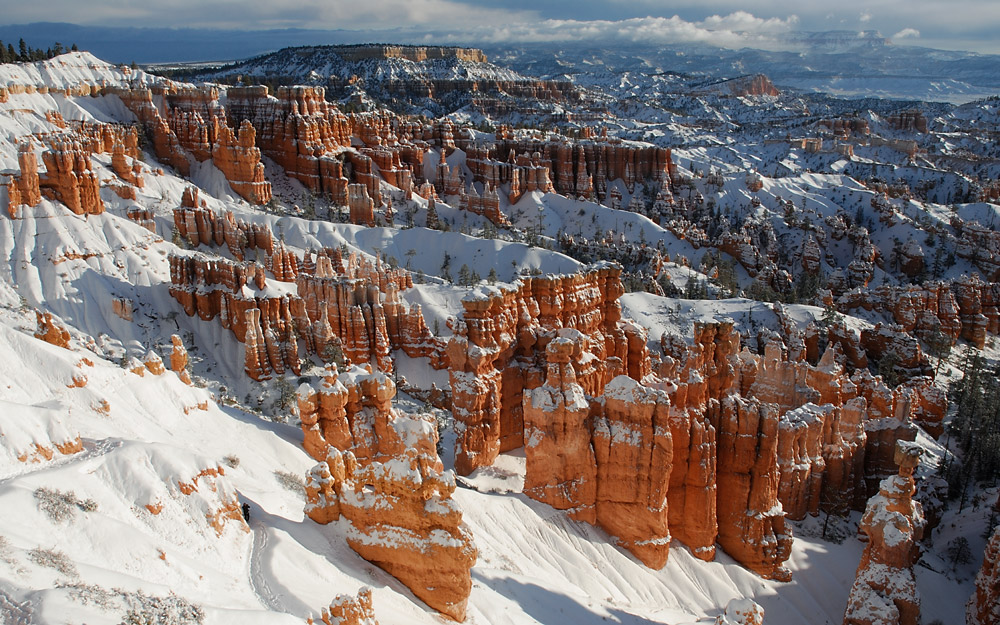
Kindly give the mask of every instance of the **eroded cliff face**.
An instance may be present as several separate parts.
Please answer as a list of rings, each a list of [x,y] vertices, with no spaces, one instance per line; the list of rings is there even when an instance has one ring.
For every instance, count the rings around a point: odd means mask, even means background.
[[[912,568],[920,554],[919,541],[923,534],[925,524],[921,504],[912,499],[915,489],[913,475],[922,451],[917,445],[900,441],[895,448],[895,457],[899,467],[898,474],[882,480],[878,494],[870,499],[859,528],[868,538],[848,601],[844,619],[844,625],[915,625],[919,622],[920,601]]]
[[[302,385],[298,400],[307,451],[321,462],[308,473],[306,489],[306,515],[322,525],[344,517],[349,523],[347,542],[358,554],[392,574],[431,607],[456,620],[464,621],[466,601],[471,590],[470,570],[477,556],[470,532],[462,523],[462,513],[451,497],[455,487],[454,473],[444,470],[436,452],[437,432],[434,423],[393,409],[391,402],[396,392],[394,382],[382,373],[356,367],[339,376],[333,369],[318,388]]]
[[[169,84],[150,88],[123,89],[115,88],[106,90],[119,97],[138,119],[150,140],[156,157],[174,167],[184,176],[189,175],[193,161],[202,162],[210,160],[225,176],[234,192],[249,202],[260,205],[265,204],[271,199],[271,184],[265,180],[261,152],[256,146],[256,130],[251,123],[239,124],[235,130],[228,125],[226,111],[219,100],[219,90],[214,87],[178,87]]]
[[[207,320],[217,319],[247,346],[245,371],[257,381],[289,369],[298,374],[300,367],[299,341],[308,353],[326,360],[341,358],[348,364],[374,363],[382,371],[392,371],[391,349],[400,349],[412,357],[429,357],[431,366],[444,368],[444,344],[428,330],[419,305],[410,306],[399,298],[399,290],[412,287],[412,278],[404,270],[387,268],[378,257],[373,262],[353,254],[344,260],[339,249],[324,249],[299,258],[279,242],[275,244],[271,230],[235,221],[230,212],[221,217],[204,208],[182,208],[175,212],[175,221],[182,236],[210,245],[232,240],[231,250],[260,249],[267,253],[267,268],[254,262],[234,262],[197,255],[171,255],[171,293],[188,315]],[[270,280],[295,283],[294,291],[269,285]]]

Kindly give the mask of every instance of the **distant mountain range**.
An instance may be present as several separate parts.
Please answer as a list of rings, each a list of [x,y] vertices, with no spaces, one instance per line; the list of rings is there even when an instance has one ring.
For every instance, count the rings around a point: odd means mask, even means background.
[[[578,73],[582,62],[592,71],[595,64],[604,66],[609,72],[678,72],[722,79],[763,72],[779,87],[822,92],[848,97],[880,97],[961,103],[1000,92],[1000,56],[896,45],[875,31],[792,32],[786,40],[793,51],[732,50],[701,44],[680,43],[671,45],[590,41],[585,43],[522,43],[487,47],[489,60],[527,75],[556,79]],[[381,42],[427,44],[424,34],[409,30],[358,31],[285,29],[264,31],[99,27],[54,23],[0,26],[0,41],[16,43],[22,37],[31,46],[44,48],[60,41],[65,47],[74,43],[104,59],[118,63],[156,64],[236,61],[292,46]]]

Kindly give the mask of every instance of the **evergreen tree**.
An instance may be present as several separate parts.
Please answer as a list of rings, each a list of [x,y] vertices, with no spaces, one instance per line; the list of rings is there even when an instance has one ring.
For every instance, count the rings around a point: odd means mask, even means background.
[[[28,47],[23,38],[19,39],[19,46],[18,48],[19,52],[17,60],[21,62],[26,62],[30,60]]]

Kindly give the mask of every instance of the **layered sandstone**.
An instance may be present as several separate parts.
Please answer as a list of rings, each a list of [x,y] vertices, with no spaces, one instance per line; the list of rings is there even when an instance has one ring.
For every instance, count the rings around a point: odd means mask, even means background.
[[[925,523],[920,503],[912,500],[915,489],[913,474],[923,450],[913,444],[901,442],[896,445],[896,459],[899,465],[899,473],[882,481],[878,494],[870,499],[861,522],[860,530],[868,539],[849,597],[844,619],[844,625],[916,625],[919,620],[920,601],[912,568],[920,554],[919,541],[922,537]]]
[[[256,132],[251,123],[243,120],[236,135],[228,126],[223,126],[219,129],[218,138],[212,149],[212,161],[223,172],[234,191],[251,203],[260,205],[267,204],[271,198],[271,184],[265,180],[263,163],[261,161],[261,152],[255,145]]]
[[[205,321],[217,318],[242,342],[253,341],[253,348],[247,352],[247,371],[260,378],[273,372],[283,373],[286,367],[297,373],[300,366],[300,340],[307,354],[315,354],[325,361],[342,356],[348,364],[374,363],[381,370],[392,371],[391,350],[400,349],[412,357],[429,357],[433,366],[443,368],[443,343],[429,332],[419,306],[411,306],[400,300],[399,290],[412,287],[412,279],[406,271],[386,267],[378,257],[373,262],[353,254],[344,260],[338,250],[323,249],[317,254],[310,252],[301,260],[279,242],[272,250],[268,263],[276,280],[295,282],[295,292],[278,295],[281,290],[270,287],[263,267],[255,264],[206,259],[200,256],[171,256],[171,293],[190,317],[196,314]],[[175,218],[188,237],[220,232],[210,225],[210,211],[192,208],[194,218],[190,223],[175,210]],[[261,239],[274,243],[268,229],[266,238],[258,235],[255,245],[262,245]],[[251,309],[260,311],[250,319],[246,316]]]
[[[562,329],[575,330],[583,335],[576,375],[578,382],[589,395],[599,395],[609,380],[623,372],[638,380],[649,370],[649,358],[638,326],[620,323],[620,306],[617,301],[622,292],[619,267],[599,266],[579,274],[525,278],[513,285],[501,287],[481,287],[463,299],[464,315],[455,324],[447,349],[453,408],[456,419],[456,470],[462,474],[492,463],[499,452],[524,445],[522,402],[525,390],[542,386],[539,364],[547,344]],[[627,330],[634,336],[630,342]]]
[[[186,349],[183,344],[181,337],[175,334],[171,336],[172,349],[170,357],[170,370],[178,374],[181,381],[188,385],[193,384],[190,375],[187,369],[189,357]]]
[[[673,462],[673,440],[671,435],[670,402],[666,392],[641,385],[628,376],[620,375],[606,385],[601,403],[595,406],[592,443],[595,454],[597,473],[596,514],[598,523],[647,566],[654,569],[662,568],[667,560],[671,536],[668,519],[668,500]]]

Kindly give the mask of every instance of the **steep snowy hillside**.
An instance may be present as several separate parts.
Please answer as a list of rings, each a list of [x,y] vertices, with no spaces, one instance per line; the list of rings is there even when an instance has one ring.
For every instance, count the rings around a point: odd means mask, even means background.
[[[797,135],[742,144],[729,133],[815,114],[774,94],[733,95],[717,85],[656,120],[617,118],[623,127],[581,128],[572,138],[537,128],[476,130],[450,118],[428,120],[381,111],[345,115],[315,86],[328,80],[423,81],[440,90],[469,81],[544,90],[544,83],[469,59],[335,65],[307,56],[273,66],[311,84],[278,89],[184,85],[74,52],[36,65],[0,66],[0,543],[0,615],[16,623],[296,623],[373,610],[380,623],[439,623],[456,616],[480,625],[546,623],[731,624],[748,598],[763,607],[768,624],[841,623],[865,546],[855,538],[868,501],[924,455],[915,475],[932,542],[898,574],[914,576],[924,622],[961,622],[997,491],[969,481],[960,441],[941,434],[952,417],[943,383],[969,368],[966,352],[997,360],[999,249],[989,180],[933,162],[916,148],[992,116],[991,103],[921,122],[915,113],[866,117],[875,138],[850,150],[818,146]],[[631,139],[658,126],[706,138],[678,149],[662,131],[655,145]],[[975,509],[942,501],[963,468]],[[976,556],[948,559],[959,537]],[[829,130],[864,126],[831,116]],[[925,122],[938,135],[910,139]]]

